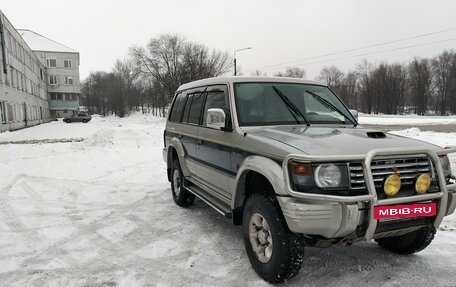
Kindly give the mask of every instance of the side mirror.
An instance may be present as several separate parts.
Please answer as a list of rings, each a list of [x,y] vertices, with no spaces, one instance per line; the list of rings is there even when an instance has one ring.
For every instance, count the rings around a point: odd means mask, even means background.
[[[357,122],[358,120],[358,111],[357,110],[353,110],[351,109],[349,110],[352,115],[355,119]]]
[[[217,129],[221,129],[225,128],[225,124],[226,116],[224,110],[219,108],[212,108],[207,110],[207,113],[206,126],[212,128]]]

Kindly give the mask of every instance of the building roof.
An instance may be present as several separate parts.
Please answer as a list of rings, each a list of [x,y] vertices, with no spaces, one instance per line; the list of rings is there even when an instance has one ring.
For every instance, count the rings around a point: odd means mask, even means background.
[[[39,51],[64,52],[74,53],[78,53],[78,51],[72,49],[66,46],[48,38],[30,30],[24,29],[17,29],[18,32],[33,51]]]

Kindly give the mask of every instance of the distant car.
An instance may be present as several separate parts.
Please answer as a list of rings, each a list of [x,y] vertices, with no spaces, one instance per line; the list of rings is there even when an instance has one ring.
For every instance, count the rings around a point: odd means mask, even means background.
[[[78,112],[78,113],[74,115],[69,117],[66,117],[62,120],[67,123],[76,122],[81,122],[86,123],[90,121],[91,120],[91,116],[88,113],[84,112]]]

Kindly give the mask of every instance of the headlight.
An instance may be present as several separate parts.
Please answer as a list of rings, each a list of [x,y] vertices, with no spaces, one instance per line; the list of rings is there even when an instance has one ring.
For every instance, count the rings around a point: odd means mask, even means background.
[[[320,188],[325,189],[329,189],[348,188],[347,179],[347,169],[346,165],[334,164],[321,164],[316,167],[315,172],[315,177],[314,175],[316,185]]]
[[[347,164],[325,163],[321,164],[295,161],[291,160],[288,167],[290,180],[292,187],[295,191],[313,193],[318,193],[342,195],[350,195],[348,181],[348,171]],[[339,190],[345,190],[345,192],[339,192]]]

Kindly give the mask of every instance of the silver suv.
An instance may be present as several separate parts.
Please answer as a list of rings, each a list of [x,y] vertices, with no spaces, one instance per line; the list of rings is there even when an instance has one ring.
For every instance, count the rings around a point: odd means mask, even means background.
[[[365,240],[374,240],[382,247],[398,254],[411,254],[422,250],[430,244],[443,217],[453,213],[456,205],[456,187],[447,154],[456,150],[452,148],[444,149],[431,144],[360,127],[355,112],[351,112],[327,86],[316,82],[284,78],[248,77],[222,77],[202,80],[180,86],[176,93],[166,125],[163,154],[174,200],[179,206],[186,207],[192,204],[196,196],[238,225],[242,225],[246,252],[255,271],[265,280],[276,283],[288,280],[299,272],[303,260],[304,246],[326,247],[338,244],[351,244]]]

